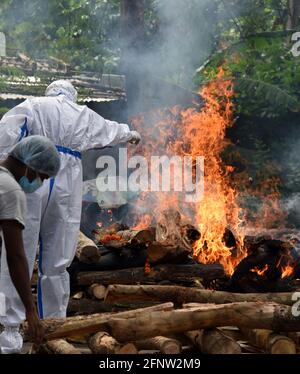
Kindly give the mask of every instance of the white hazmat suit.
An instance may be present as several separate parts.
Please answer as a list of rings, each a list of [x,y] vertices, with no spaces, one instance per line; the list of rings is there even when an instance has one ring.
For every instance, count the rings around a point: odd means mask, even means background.
[[[77,93],[73,86],[67,81],[55,81],[46,89],[46,97],[30,98],[8,112],[0,122],[0,157],[5,157],[16,143],[28,135],[41,135],[50,139],[56,146],[61,156],[61,168],[57,176],[45,182],[41,188],[34,193],[27,195],[28,213],[25,229],[23,235],[24,245],[31,274],[39,245],[38,311],[41,318],[52,317],[65,317],[69,296],[69,276],[66,270],[74,258],[80,225],[82,201],[82,173],[81,152],[89,149],[110,146],[129,141],[139,141],[139,134],[129,129],[128,125],[106,120],[86,106],[75,104]],[[0,346],[3,353],[11,353],[18,352],[21,348],[22,342],[18,333],[18,326],[25,319],[24,308],[20,299],[10,279],[6,259],[2,255],[1,264],[0,291],[6,295],[6,316],[0,319],[1,323],[6,327],[9,337],[4,332],[0,338]]]

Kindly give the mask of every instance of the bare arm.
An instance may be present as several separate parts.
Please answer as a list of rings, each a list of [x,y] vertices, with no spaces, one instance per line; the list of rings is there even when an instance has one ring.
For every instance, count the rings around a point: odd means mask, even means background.
[[[11,220],[0,221],[2,227],[7,257],[7,263],[12,281],[26,309],[26,317],[30,326],[31,333],[36,343],[39,344],[42,342],[44,333],[43,328],[38,319],[34,302],[31,291],[30,278],[29,270],[27,261],[24,250],[22,234],[22,226],[17,221]]]

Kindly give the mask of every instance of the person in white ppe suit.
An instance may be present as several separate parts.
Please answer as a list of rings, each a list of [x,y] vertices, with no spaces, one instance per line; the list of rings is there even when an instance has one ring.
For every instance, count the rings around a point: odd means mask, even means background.
[[[61,169],[57,176],[43,183],[41,188],[27,197],[28,212],[25,230],[23,236],[25,249],[31,274],[33,270],[34,263],[38,247],[39,251],[38,310],[40,318],[53,317],[65,317],[69,296],[69,276],[66,270],[74,258],[80,225],[82,201],[82,173],[81,152],[95,148],[101,148],[127,142],[136,143],[140,142],[140,135],[135,131],[131,131],[128,125],[106,120],[86,106],[76,105],[77,91],[69,81],[59,80],[51,83],[47,88],[44,97],[32,98],[28,99],[5,114],[0,123],[0,156],[4,157],[15,144],[28,135],[41,135],[46,137],[54,143],[61,156]],[[6,317],[0,319],[5,328],[4,332],[0,336],[1,347],[1,337],[5,337],[6,328],[19,325],[24,319],[24,308],[13,286],[5,268],[1,269],[0,288],[10,289],[9,294],[9,306]],[[12,352],[20,352],[21,344],[10,347]]]

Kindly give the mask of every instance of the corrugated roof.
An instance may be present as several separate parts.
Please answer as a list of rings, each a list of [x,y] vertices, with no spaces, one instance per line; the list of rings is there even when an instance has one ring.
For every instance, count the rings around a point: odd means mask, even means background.
[[[79,72],[74,70],[66,64],[55,59],[34,61],[23,55],[16,57],[0,57],[0,100],[16,100],[43,95],[48,84],[54,80],[59,79],[68,79],[75,85],[78,90],[78,102],[100,102],[117,101],[126,97],[125,90],[125,76],[121,75],[99,74],[92,72]]]

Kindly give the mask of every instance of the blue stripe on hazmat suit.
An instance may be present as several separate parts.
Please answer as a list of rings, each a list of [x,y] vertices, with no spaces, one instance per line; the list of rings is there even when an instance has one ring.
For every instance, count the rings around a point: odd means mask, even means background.
[[[111,146],[132,140],[132,135],[128,125],[106,120],[86,106],[76,105],[66,91],[60,89],[57,93],[50,92],[48,97],[32,98],[28,99],[8,112],[0,122],[0,158],[4,158],[18,141],[26,135],[40,135],[48,137],[57,147],[61,156],[61,169],[54,180],[45,181],[42,187],[34,193],[27,195],[28,214],[25,229],[23,234],[24,244],[30,271],[32,273],[38,247],[40,252],[38,291],[38,305],[40,316],[44,318],[57,317],[65,317],[69,296],[69,276],[66,270],[74,258],[80,225],[82,198],[82,168],[80,152],[90,149]],[[6,303],[7,313],[6,317],[1,317],[0,322],[6,326],[17,326],[25,319],[24,308],[10,278],[6,261],[6,255],[2,252],[1,265],[0,289],[6,296]],[[12,340],[12,353],[19,350],[14,348]]]

